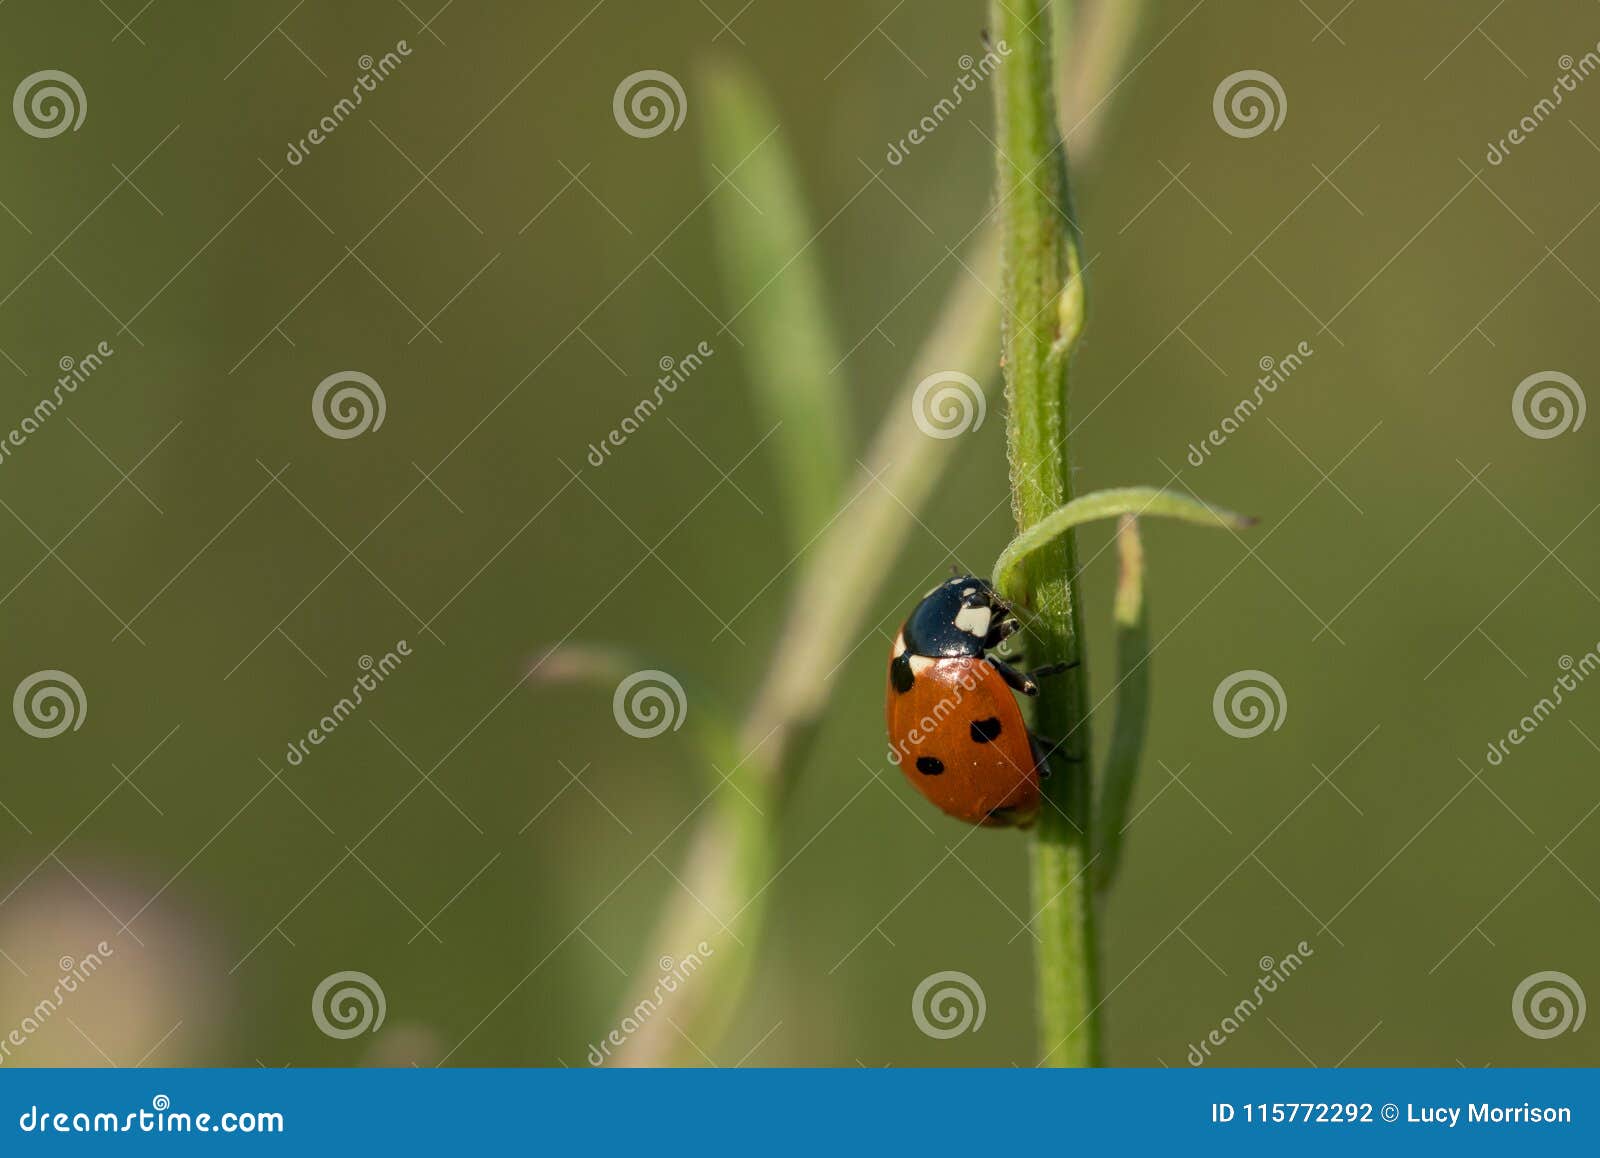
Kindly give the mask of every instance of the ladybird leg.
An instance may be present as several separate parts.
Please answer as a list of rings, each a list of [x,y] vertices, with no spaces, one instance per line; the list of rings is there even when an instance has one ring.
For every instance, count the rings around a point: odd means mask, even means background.
[[[1025,695],[1034,696],[1038,694],[1038,686],[1030,676],[1007,663],[990,655],[988,662],[992,665],[1011,688]]]
[[[1046,756],[1059,757],[1069,763],[1081,763],[1080,759],[1074,756],[1067,750],[1063,741],[1055,740],[1049,737],[1030,733],[1030,739],[1038,745]]]
[[[1021,629],[1020,621],[1013,617],[1004,617],[996,620],[984,642],[984,646],[986,650],[996,647],[1012,636]]]
[[[1065,763],[1074,764],[1082,762],[1069,752],[1061,742],[1030,732],[1029,737],[1041,779],[1048,779],[1050,774],[1050,759],[1058,757]]]
[[[1035,679],[1045,678],[1063,673],[1079,666],[1081,660],[1074,660],[1069,662],[1060,662],[1034,669],[1028,674]]]
[[[1049,752],[1053,750],[1054,745],[1042,737],[1029,732],[1028,738],[1040,780],[1049,780],[1051,773],[1048,757]]]

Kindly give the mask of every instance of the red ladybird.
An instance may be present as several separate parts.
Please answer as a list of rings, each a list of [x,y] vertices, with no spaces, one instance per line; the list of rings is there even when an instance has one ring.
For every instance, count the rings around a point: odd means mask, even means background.
[[[886,698],[886,717],[891,743],[890,755],[914,786],[945,813],[973,824],[1025,827],[1033,822],[1040,806],[1042,759],[1011,690],[1037,695],[1035,679],[987,653],[1020,628],[1010,608],[986,580],[961,575],[938,586],[917,605],[897,635],[891,651]],[[1033,673],[1054,674],[1067,664]]]

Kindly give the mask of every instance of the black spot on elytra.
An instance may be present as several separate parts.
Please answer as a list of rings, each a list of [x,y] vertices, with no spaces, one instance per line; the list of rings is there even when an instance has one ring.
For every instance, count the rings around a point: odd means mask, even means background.
[[[914,677],[910,664],[910,653],[903,653],[892,660],[890,673],[892,685],[898,694],[903,694],[910,690],[914,682]]]
[[[1001,723],[996,716],[984,719],[971,721],[970,732],[973,743],[991,743],[1000,736],[1002,729]]]
[[[938,775],[944,772],[945,766],[937,757],[923,756],[916,759],[916,767],[919,772],[926,775]]]

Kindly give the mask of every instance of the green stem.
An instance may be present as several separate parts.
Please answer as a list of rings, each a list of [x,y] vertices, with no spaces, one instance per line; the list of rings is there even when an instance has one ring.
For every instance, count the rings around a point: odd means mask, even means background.
[[[1072,224],[1066,165],[1056,115],[1049,0],[991,0],[990,25],[1010,49],[998,71],[998,201],[1003,220],[1005,331],[1012,506],[1017,528],[1025,532],[1071,499],[1071,470],[1068,449],[1067,368],[1084,315],[1076,230]],[[1094,1065],[1099,1057],[1097,966],[1089,832],[1091,804],[1085,672],[1081,664],[1063,678],[1049,682],[1038,697],[1035,723],[1040,734],[1060,740],[1031,849],[1040,1050],[1045,1065]],[[1018,603],[1026,614],[1025,649],[1032,664],[1081,661],[1081,623],[1075,584],[1077,565],[1074,537],[1068,531],[1059,550],[1038,550],[1021,559]]]

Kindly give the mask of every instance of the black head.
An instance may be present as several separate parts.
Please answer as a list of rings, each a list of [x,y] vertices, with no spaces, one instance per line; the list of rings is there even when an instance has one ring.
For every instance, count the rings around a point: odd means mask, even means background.
[[[907,653],[937,658],[944,657],[981,656],[1003,636],[998,626],[1011,609],[986,580],[972,576],[958,576],[933,589],[914,609],[904,625],[903,635]]]

